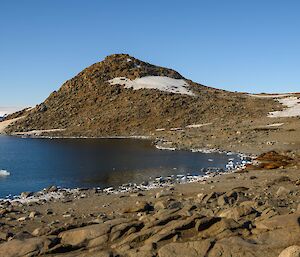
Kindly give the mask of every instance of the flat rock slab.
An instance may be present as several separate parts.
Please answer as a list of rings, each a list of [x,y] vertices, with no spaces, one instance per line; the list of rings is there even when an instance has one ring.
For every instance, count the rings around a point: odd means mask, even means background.
[[[61,238],[61,244],[65,245],[69,245],[73,247],[81,247],[87,245],[90,240],[103,236],[111,232],[111,229],[121,224],[127,223],[128,222],[133,220],[131,219],[119,218],[121,219],[117,219],[109,220],[105,222],[100,224],[96,224],[78,228],[69,230],[62,232],[59,234],[59,238]]]
[[[271,257],[276,257],[278,256],[278,252],[270,249],[266,246],[261,245],[253,244],[247,241],[246,241],[239,237],[232,237],[227,239],[223,239],[217,242],[216,243],[205,257],[215,257],[224,256],[241,257],[260,257],[264,256]],[[201,256],[200,254],[199,257]]]
[[[271,230],[277,229],[281,229],[289,227],[299,228],[300,230],[300,215],[296,213],[296,214],[281,215],[275,216],[269,219],[263,220],[255,223],[256,228],[260,229]]]
[[[111,226],[112,225],[108,224],[102,223],[104,224],[97,224],[83,227],[70,230],[60,233],[59,236],[61,239],[61,243],[64,245],[70,245],[74,247],[78,247],[82,246],[90,240],[91,240],[104,235],[110,232]]]

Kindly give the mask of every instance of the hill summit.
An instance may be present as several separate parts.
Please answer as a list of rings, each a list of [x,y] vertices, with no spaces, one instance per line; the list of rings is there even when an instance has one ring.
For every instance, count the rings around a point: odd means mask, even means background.
[[[127,54],[115,54],[107,57],[102,61],[94,64],[82,71],[73,78],[65,82],[58,91],[52,92],[45,101],[34,108],[27,111],[25,117],[19,120],[7,129],[8,133],[38,130],[47,130],[51,135],[68,136],[123,136],[148,135],[158,130],[183,127],[201,123],[218,122],[234,116],[256,116],[263,112],[258,108],[264,104],[259,100],[247,97],[243,94],[229,92],[204,86],[187,79],[174,70],[153,65],[135,58]],[[252,106],[257,108],[248,108]]]

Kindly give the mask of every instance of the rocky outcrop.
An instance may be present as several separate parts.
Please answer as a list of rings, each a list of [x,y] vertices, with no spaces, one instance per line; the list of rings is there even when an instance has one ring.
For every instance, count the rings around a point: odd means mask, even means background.
[[[89,225],[64,231],[57,235],[32,237],[20,239],[16,238],[0,245],[0,255],[4,257],[14,256],[36,256],[48,253],[57,256],[63,252],[73,252],[73,256],[77,256],[77,249],[93,251],[97,252],[97,256],[140,256],[179,257],[183,256],[212,257],[220,256],[255,257],[265,256],[276,257],[282,251],[281,256],[297,256],[300,247],[295,246],[281,250],[289,244],[299,244],[300,227],[299,222],[300,216],[296,214],[276,216],[257,223],[252,228],[248,225],[251,221],[239,223],[233,220],[222,218],[204,217],[196,213],[190,217],[178,215],[174,220],[174,214],[169,214],[169,220],[165,217],[151,227],[145,222],[134,219],[113,219],[100,224]],[[87,252],[80,256],[90,256]]]
[[[246,256],[253,257],[268,256],[272,257],[283,256],[297,256],[298,250],[296,245],[300,243],[300,214],[295,212],[291,214],[269,216],[251,207],[246,207],[242,204],[250,201],[229,205],[219,205],[216,197],[213,201],[198,204],[190,201],[183,201],[181,206],[175,208],[169,207],[156,209],[152,208],[147,209],[141,208],[136,216],[136,212],[129,213],[124,211],[123,217],[117,217],[101,221],[97,224],[79,224],[50,231],[45,229],[42,236],[40,233],[25,233],[11,237],[9,241],[0,244],[0,256],[36,256],[44,254],[49,254],[55,256],[68,252],[72,256],[145,256],[171,257],[193,256],[202,257],[233,256],[242,257]],[[216,215],[203,215],[204,206],[209,207]],[[220,208],[224,209],[220,212],[215,211]],[[287,248],[291,244],[296,246]],[[7,240],[7,235],[2,239]],[[229,192],[223,194],[230,195]]]

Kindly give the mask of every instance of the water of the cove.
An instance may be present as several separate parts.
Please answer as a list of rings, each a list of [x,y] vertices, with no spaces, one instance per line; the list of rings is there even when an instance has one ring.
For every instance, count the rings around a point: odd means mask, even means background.
[[[224,168],[229,159],[235,158],[234,162],[240,160],[237,155],[227,155],[223,153],[194,153],[190,151],[174,151],[160,150],[156,149],[152,142],[147,140],[125,139],[29,139],[14,137],[0,136],[0,170],[5,170],[11,173],[9,176],[0,176],[0,197],[12,196],[20,193],[24,191],[38,191],[50,185],[73,188],[78,187],[102,187],[117,186],[122,184],[131,182],[140,183],[160,176],[164,176],[180,174],[201,174],[201,169],[209,167]]]

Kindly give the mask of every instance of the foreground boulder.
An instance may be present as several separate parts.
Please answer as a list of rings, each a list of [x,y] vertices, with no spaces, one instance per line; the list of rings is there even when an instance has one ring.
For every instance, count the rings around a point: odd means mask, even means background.
[[[295,246],[291,246],[285,249],[280,253],[279,257],[300,257],[300,246],[294,245]]]
[[[219,216],[224,218],[233,219],[237,221],[243,217],[252,214],[256,214],[257,212],[256,210],[249,206],[239,206],[237,207],[231,208],[224,210],[219,213]]]
[[[51,246],[52,241],[47,238],[43,237],[39,237],[37,238],[31,238],[22,240],[16,239],[6,242],[0,245],[0,256],[5,257],[13,257],[30,256],[34,256],[45,253]]]

